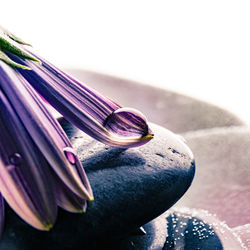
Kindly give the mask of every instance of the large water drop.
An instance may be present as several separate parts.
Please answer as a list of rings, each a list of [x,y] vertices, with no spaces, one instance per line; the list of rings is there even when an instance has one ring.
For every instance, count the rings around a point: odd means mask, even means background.
[[[107,130],[120,136],[128,137],[137,136],[144,136],[150,133],[145,116],[139,111],[135,109],[131,108],[122,108],[118,109],[108,116],[103,125]]]

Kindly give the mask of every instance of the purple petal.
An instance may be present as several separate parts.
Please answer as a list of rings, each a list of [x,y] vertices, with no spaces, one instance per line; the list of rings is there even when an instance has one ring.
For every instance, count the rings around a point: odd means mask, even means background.
[[[4,227],[5,213],[4,200],[2,195],[0,192],[0,240],[1,238]]]
[[[11,103],[15,107],[15,111],[37,146],[56,173],[71,190],[80,196],[93,201],[93,196],[87,177],[76,155],[74,155],[75,161],[73,164],[66,156],[65,151],[72,151],[72,147],[66,135],[58,123],[49,112],[38,95],[22,76],[6,65],[1,64],[0,73],[1,74],[0,81],[0,85]]]
[[[52,173],[53,177],[53,180],[54,188],[56,196],[57,204],[62,208],[67,211],[75,213],[81,213],[86,211],[87,207],[87,203],[86,199],[83,199],[78,196],[69,189],[56,175]]]
[[[50,177],[48,164],[33,141],[28,132],[19,118],[10,102],[1,88],[0,89],[0,158],[0,189],[2,194],[11,207],[15,210],[15,212],[27,222],[38,229],[45,230],[49,230],[56,220],[57,208]],[[2,84],[2,71],[0,76]]]
[[[33,70],[25,70],[17,69],[36,90],[59,112],[67,119],[76,126],[94,138],[108,145],[127,148],[141,145],[149,141],[153,136],[151,131],[148,127],[147,121],[143,118],[139,112],[131,109],[127,110],[123,109],[121,113],[118,116],[120,106],[109,99],[101,95],[92,89],[80,83],[74,79],[44,60],[36,56],[35,57],[42,61],[42,64],[35,63],[31,61],[26,61],[12,55],[10,57],[19,63],[25,64]],[[104,127],[109,123],[108,127]]]

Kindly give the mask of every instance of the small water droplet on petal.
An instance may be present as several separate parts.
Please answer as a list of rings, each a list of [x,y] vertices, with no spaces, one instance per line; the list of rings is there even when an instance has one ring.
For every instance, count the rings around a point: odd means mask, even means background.
[[[10,164],[16,165],[20,165],[22,161],[22,157],[19,153],[15,153],[9,156],[9,160]]]
[[[70,163],[74,165],[76,162],[76,158],[73,148],[67,147],[63,149],[65,155],[67,159]]]

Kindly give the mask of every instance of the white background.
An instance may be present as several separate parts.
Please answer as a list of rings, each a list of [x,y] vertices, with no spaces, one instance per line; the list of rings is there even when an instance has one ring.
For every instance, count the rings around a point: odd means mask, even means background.
[[[250,96],[249,92],[250,74],[250,1],[235,0],[183,1],[153,1],[129,0],[123,1],[115,0],[63,1],[47,0],[13,1],[1,0],[0,11],[0,24],[32,44],[38,53],[58,66],[65,68],[73,67],[93,70],[140,81],[146,83],[174,90],[203,99],[227,108],[250,122]]]

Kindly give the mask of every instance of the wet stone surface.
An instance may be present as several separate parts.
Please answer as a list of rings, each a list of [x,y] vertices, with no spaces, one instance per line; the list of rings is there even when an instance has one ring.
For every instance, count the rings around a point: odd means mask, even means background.
[[[192,153],[183,141],[179,137],[167,130],[156,125],[151,125],[156,137],[143,147],[124,150],[109,147],[95,141],[62,119],[61,123],[71,140],[85,168],[94,192],[95,202],[89,203],[86,214],[74,214],[59,210],[58,218],[55,227],[49,232],[42,232],[34,229],[17,217],[12,210],[7,207],[5,229],[0,245],[0,249],[8,250],[55,249],[65,250],[74,249],[109,249],[116,241],[120,243],[120,239],[125,238],[128,234],[161,214],[177,202],[190,186],[193,178],[195,169]]]
[[[132,250],[136,249],[145,250],[161,250],[176,249],[196,250],[200,249],[205,250],[218,249],[216,250],[231,249],[246,249],[244,243],[241,239],[226,223],[219,221],[217,217],[211,214],[206,210],[182,208],[180,209],[171,209],[144,226],[147,235],[139,236],[130,236],[122,241],[117,249],[122,250]]]

